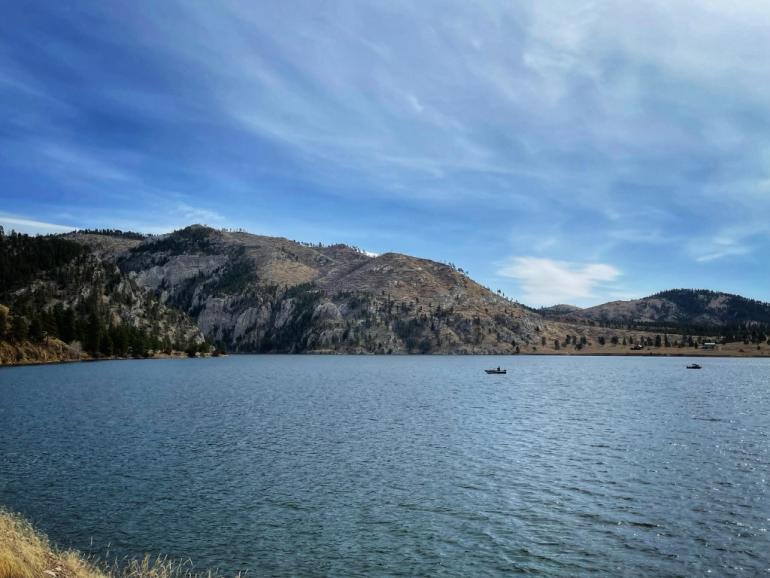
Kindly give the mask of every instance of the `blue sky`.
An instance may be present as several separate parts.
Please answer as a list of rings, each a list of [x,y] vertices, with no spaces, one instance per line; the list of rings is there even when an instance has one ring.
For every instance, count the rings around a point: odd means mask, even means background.
[[[163,233],[194,222],[310,241],[345,242],[375,252],[397,251],[455,263],[483,283],[533,306],[565,302],[585,305],[638,296],[673,287],[708,287],[770,301],[770,19],[770,6],[760,1],[461,1],[154,2],[17,2],[3,0],[0,39],[0,225],[30,232],[54,232],[77,227],[108,227]]]

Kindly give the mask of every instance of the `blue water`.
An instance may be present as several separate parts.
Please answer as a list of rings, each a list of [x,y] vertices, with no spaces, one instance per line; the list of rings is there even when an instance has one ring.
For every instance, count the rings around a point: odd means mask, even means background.
[[[161,552],[229,573],[247,569],[251,576],[288,575],[500,575],[514,571],[546,575],[750,576],[770,572],[770,364],[768,360],[706,359],[700,372],[685,370],[687,359],[558,357],[381,357],[237,356],[202,360],[126,361],[0,369],[0,504],[24,514],[60,544],[111,557]],[[486,376],[483,367],[506,365],[508,376]]]

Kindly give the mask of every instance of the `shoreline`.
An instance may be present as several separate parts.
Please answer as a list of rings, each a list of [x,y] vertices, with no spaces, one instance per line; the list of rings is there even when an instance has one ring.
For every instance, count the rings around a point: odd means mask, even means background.
[[[84,363],[92,363],[112,361],[136,361],[159,360],[178,360],[226,357],[230,354],[221,354],[217,355],[207,354],[200,354],[195,357],[190,357],[182,351],[177,355],[172,354],[170,355],[165,354],[145,357],[111,357],[71,359],[45,360],[24,361],[17,363],[0,363],[0,369],[5,368],[18,367],[58,365]]]
[[[279,352],[265,353],[248,352],[226,353],[217,355],[207,354],[191,357],[185,354],[144,357],[114,357],[26,361],[18,363],[8,363],[0,364],[0,369],[34,366],[41,366],[118,361],[179,360],[190,360],[236,356],[316,356],[385,357],[599,357],[680,358],[751,359],[770,359],[770,350],[759,354],[746,352],[717,351],[713,352],[690,352],[686,353],[645,351],[639,352],[603,352],[591,351],[582,353],[547,351],[513,353],[492,352],[488,353],[432,353],[428,354],[412,353],[390,353],[314,351],[295,353],[283,353]]]

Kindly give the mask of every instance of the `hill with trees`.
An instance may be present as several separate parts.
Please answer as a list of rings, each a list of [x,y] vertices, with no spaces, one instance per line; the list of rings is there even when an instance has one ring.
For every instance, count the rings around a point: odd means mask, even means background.
[[[737,295],[701,289],[674,289],[660,292],[641,299],[612,302],[584,309],[556,307],[539,310],[544,317],[569,323],[586,324],[603,327],[656,332],[673,332],[694,335],[712,335],[723,341],[736,341],[763,342],[765,336],[770,334],[770,304]]]
[[[534,310],[474,282],[466,272],[452,265],[396,253],[373,255],[343,244],[322,245],[195,225],[162,236],[105,229],[85,230],[57,236],[0,235],[0,361],[39,356],[144,356],[151,352],[208,347],[203,340],[229,352],[467,353],[658,354],[682,355],[709,342],[751,344],[760,351],[767,340],[770,305],[733,295],[700,290],[671,290],[638,300],[614,302],[586,309],[563,305]]]
[[[152,294],[144,290],[122,273],[116,264],[101,260],[88,246],[60,236],[30,236],[13,232],[6,234],[0,227],[0,363],[110,356],[146,356],[151,352],[198,348],[204,341],[198,329],[186,315],[164,305]]]
[[[340,244],[326,246],[194,225],[167,235],[140,240],[116,239],[106,243],[104,235],[76,234],[69,238],[96,248],[141,286],[157,295],[162,303],[188,313],[210,341],[229,351],[262,352],[346,351],[351,352],[396,353],[452,352],[457,353],[512,353],[522,346],[539,341],[542,318],[514,302],[483,287],[451,265],[395,253],[371,256],[354,247]]]

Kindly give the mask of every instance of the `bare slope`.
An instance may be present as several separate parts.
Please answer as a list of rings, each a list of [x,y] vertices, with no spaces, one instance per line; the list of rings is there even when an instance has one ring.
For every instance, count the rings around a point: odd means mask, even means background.
[[[219,231],[196,224],[170,234],[142,239],[83,234],[72,237],[88,246],[104,260],[116,263],[127,279],[156,295],[163,304],[190,314],[208,339],[231,351],[252,352],[497,353],[529,352],[576,353],[624,352],[636,345],[691,347],[704,339],[692,340],[694,325],[713,327],[745,319],[767,319],[768,305],[735,296],[704,291],[670,291],[641,300],[611,303],[583,310],[566,304],[534,311],[495,294],[447,264],[390,252],[374,257],[346,245],[321,246],[242,232]],[[707,330],[698,333],[710,340],[738,333]],[[758,330],[740,340],[764,341],[762,332]]]
[[[346,245],[323,246],[301,243],[281,238],[223,231],[195,225],[165,236],[138,241],[110,241],[97,236],[79,235],[76,239],[89,245],[95,244],[139,285],[156,293],[163,302],[191,314],[207,337],[233,351],[273,351],[462,352],[514,352],[517,346],[538,340],[541,317],[483,287],[448,265],[392,252],[374,258]]]

